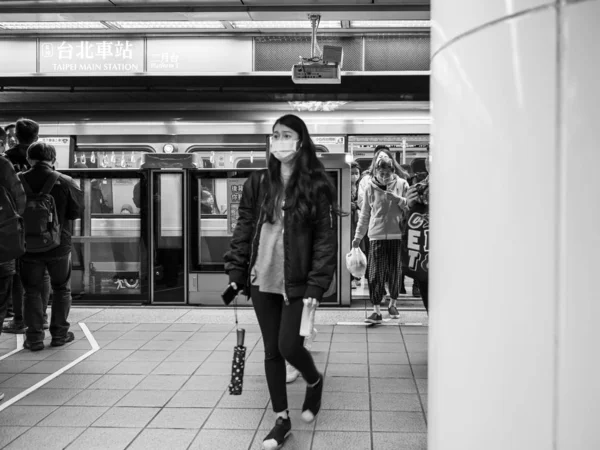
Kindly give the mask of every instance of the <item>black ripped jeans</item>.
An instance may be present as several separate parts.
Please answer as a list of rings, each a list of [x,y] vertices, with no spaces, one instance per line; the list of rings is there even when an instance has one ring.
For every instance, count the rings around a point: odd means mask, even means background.
[[[290,305],[286,305],[281,295],[260,292],[257,286],[251,286],[251,297],[263,338],[265,353],[265,369],[268,387],[273,408],[276,413],[288,410],[286,383],[286,360],[293,366],[298,369],[308,384],[313,384],[319,381],[319,375],[310,352],[304,348],[304,337],[299,335],[303,304],[302,298],[290,300]]]

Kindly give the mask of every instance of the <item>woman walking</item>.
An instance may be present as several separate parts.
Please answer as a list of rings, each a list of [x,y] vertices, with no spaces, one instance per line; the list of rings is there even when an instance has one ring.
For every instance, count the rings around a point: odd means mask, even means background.
[[[286,115],[276,121],[273,130],[268,168],[252,174],[245,183],[239,208],[239,217],[228,252],[225,256],[225,268],[233,287],[250,293],[261,331],[265,350],[265,371],[273,409],[277,416],[275,425],[263,442],[263,449],[280,449],[291,430],[286,389],[286,360],[300,371],[308,384],[302,409],[302,419],[311,423],[320,409],[324,381],[323,376],[317,369],[310,353],[303,345],[304,339],[299,333],[303,307],[306,302],[317,305],[332,281],[337,259],[337,210],[335,189],[315,151],[315,146],[303,121],[295,115]]]
[[[373,314],[365,321],[369,323],[379,324],[383,321],[380,306],[386,293],[385,283],[388,283],[390,294],[390,303],[388,309],[391,318],[398,318],[399,314],[396,307],[396,303],[399,293],[401,273],[400,242],[401,237],[400,222],[406,203],[405,197],[408,189],[408,183],[397,175],[400,170],[389,151],[383,150],[375,155],[372,166],[372,176],[365,190],[359,221],[352,246],[357,248],[368,229],[368,236],[370,240],[370,245],[367,276],[369,285],[369,295],[374,308]]]

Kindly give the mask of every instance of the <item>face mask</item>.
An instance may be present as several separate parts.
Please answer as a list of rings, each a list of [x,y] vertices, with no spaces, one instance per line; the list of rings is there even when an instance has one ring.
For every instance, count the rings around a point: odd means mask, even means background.
[[[293,158],[297,150],[297,145],[298,141],[294,140],[276,140],[271,143],[270,153],[282,163],[286,163],[290,162]]]

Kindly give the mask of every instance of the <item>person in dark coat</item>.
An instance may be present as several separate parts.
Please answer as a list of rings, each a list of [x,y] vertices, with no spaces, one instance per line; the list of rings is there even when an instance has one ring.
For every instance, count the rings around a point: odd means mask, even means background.
[[[30,145],[38,140],[39,126],[35,121],[23,118],[17,121],[13,128],[16,139],[11,141],[17,144],[6,151],[5,156],[13,165],[17,173],[29,170],[31,166],[27,158],[27,151]],[[14,334],[23,334],[26,330],[23,313],[24,291],[22,284],[20,273],[20,268],[21,264],[18,260],[15,267],[16,271],[13,280],[13,289],[11,298],[9,304],[9,309],[13,314],[13,319],[4,326],[4,332]],[[50,292],[50,278],[46,271],[42,283],[42,294],[44,314],[44,329],[48,329],[49,325],[48,323],[47,308],[49,302]]]
[[[7,191],[15,207],[16,211],[19,215],[23,215],[26,205],[26,198],[24,190],[20,181],[17,176],[13,166],[9,160],[0,155],[0,188]],[[0,335],[2,331],[2,326],[7,310],[8,303],[12,293],[13,277],[15,273],[15,267],[16,263],[14,259],[9,261],[0,262]],[[4,399],[4,394],[0,392],[0,400]]]
[[[245,183],[238,211],[239,217],[232,237],[230,250],[225,256],[225,269],[229,276],[230,284],[235,290],[243,289],[250,294],[264,341],[265,355],[265,371],[273,409],[277,416],[275,425],[263,441],[263,449],[275,449],[283,445],[291,430],[286,385],[286,360],[300,371],[308,385],[302,409],[302,420],[311,423],[320,410],[324,378],[318,370],[310,353],[304,346],[304,338],[299,334],[303,308],[317,305],[332,283],[337,263],[337,218],[339,212],[335,204],[335,188],[319,159],[305,123],[296,115],[287,115],[278,119],[274,125],[267,169],[252,173]]]

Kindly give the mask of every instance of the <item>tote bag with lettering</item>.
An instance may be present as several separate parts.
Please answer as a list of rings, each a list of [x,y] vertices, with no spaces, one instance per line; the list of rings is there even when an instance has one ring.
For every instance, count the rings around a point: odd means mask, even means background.
[[[401,248],[401,257],[403,274],[418,281],[428,281],[429,263],[428,257],[429,253],[429,215],[428,208],[423,205],[418,205],[421,206],[411,210],[408,215],[408,219],[405,225]]]

